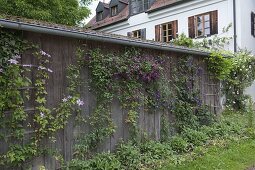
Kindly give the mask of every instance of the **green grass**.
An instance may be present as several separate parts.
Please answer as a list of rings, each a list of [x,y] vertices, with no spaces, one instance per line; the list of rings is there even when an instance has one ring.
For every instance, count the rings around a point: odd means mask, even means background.
[[[218,147],[211,147],[205,155],[196,159],[197,160],[183,162],[182,164],[178,166],[172,165],[171,164],[162,169],[163,170],[244,170],[254,165],[255,163],[255,140],[245,140],[238,143],[236,142],[231,142],[228,146],[224,148]]]

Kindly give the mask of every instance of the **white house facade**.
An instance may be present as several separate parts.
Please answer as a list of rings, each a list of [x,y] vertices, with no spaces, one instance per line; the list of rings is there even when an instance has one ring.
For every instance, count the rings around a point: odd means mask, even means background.
[[[189,37],[196,39],[200,39],[214,35],[229,37],[234,37],[226,48],[231,51],[236,51],[240,48],[244,49],[245,48],[255,54],[255,0],[112,0],[108,5],[100,1],[97,10],[97,15],[88,24],[90,28],[99,31],[150,40],[168,42],[183,33]],[[248,93],[255,99],[255,85],[248,89]],[[228,26],[230,23],[232,26],[227,33],[223,33],[223,28]]]

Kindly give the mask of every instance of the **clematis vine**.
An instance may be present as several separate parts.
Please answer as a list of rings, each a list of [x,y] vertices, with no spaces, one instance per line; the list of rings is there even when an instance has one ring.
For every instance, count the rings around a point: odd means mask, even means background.
[[[40,54],[43,56],[45,56],[49,58],[52,56],[50,55],[44,51],[42,50],[40,50]]]
[[[84,102],[82,100],[78,99],[76,102],[78,106],[80,106],[84,105]]]
[[[15,64],[15,65],[19,63],[18,61],[14,59],[9,59],[11,60],[7,60],[11,63],[9,64]]]

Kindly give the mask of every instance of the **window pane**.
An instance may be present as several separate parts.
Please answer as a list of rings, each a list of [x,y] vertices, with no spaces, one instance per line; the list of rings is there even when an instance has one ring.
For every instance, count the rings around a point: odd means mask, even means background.
[[[200,30],[202,29],[202,23],[197,23],[197,29]]]
[[[167,38],[165,37],[163,37],[163,42],[167,42]]]
[[[168,24],[168,29],[172,29],[172,24]]]
[[[205,21],[209,21],[210,19],[210,18],[209,14],[205,15],[204,14],[204,19]]]
[[[208,29],[205,29],[205,35],[210,35],[210,28],[206,28]]]
[[[162,25],[163,30],[165,31],[166,29],[166,25]]]
[[[197,18],[197,22],[202,22],[202,16],[198,16]]]
[[[167,32],[168,31],[163,31],[163,36],[166,36]]]
[[[202,30],[198,30],[198,36],[202,36],[203,34]]]
[[[172,30],[168,30],[168,35],[172,35]]]
[[[210,22],[208,21],[206,22],[205,23],[205,28],[209,28],[210,26]]]

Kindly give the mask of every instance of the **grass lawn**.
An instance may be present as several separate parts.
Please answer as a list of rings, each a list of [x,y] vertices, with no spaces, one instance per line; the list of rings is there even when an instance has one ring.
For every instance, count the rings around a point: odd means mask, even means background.
[[[203,156],[192,161],[183,162],[182,165],[177,166],[171,165],[167,166],[161,170],[213,170],[244,170],[248,168],[253,166],[255,163],[255,140],[245,140],[247,141],[242,141],[238,143],[233,143],[235,142],[230,143],[226,148],[215,147],[211,147],[207,153]]]

